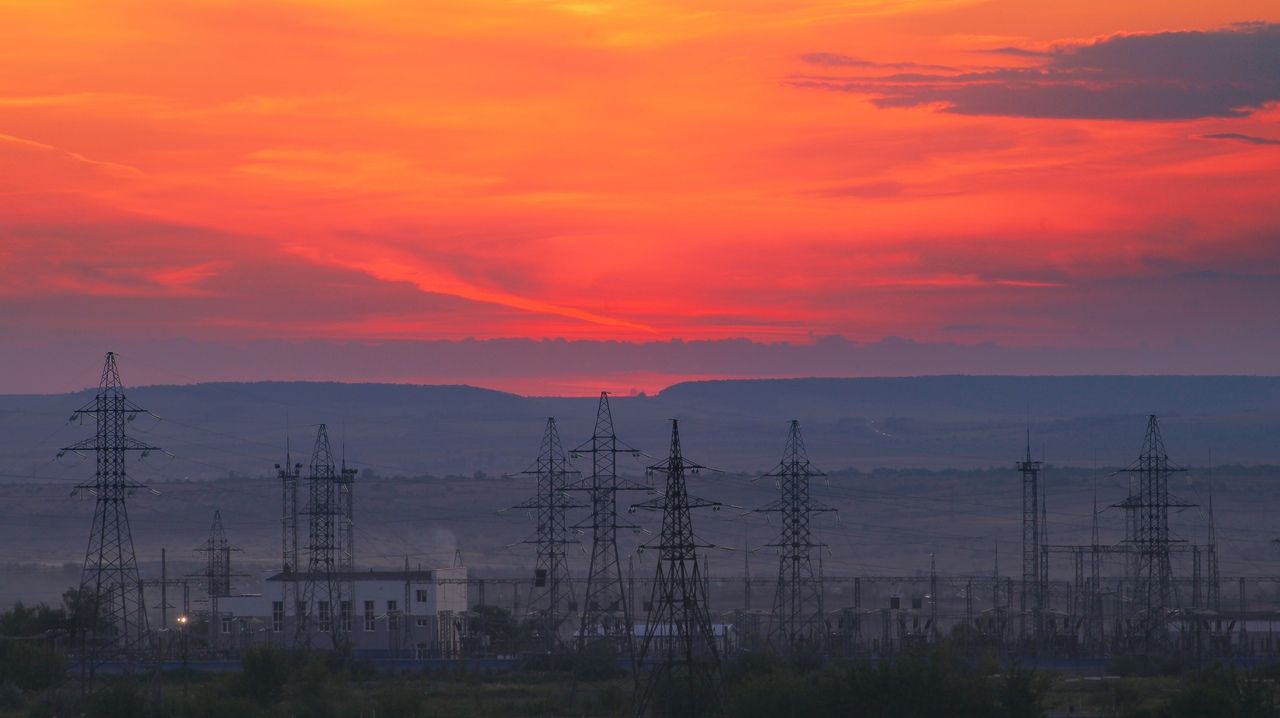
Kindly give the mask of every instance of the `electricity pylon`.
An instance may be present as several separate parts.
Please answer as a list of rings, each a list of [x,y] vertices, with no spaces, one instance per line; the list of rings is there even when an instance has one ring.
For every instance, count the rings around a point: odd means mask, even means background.
[[[569,509],[582,507],[567,494],[568,477],[579,473],[571,469],[561,443],[555,418],[547,418],[538,458],[534,467],[521,473],[536,476],[537,486],[535,496],[516,507],[536,512],[537,530],[536,537],[523,542],[535,545],[537,554],[533,583],[526,616],[535,626],[542,650],[547,653],[555,652],[561,644],[560,629],[575,604],[566,553],[568,545],[580,542],[569,538],[565,515]]]
[[[206,566],[203,576],[208,599],[208,619],[209,645],[211,649],[217,649],[217,640],[220,630],[220,618],[219,599],[232,595],[231,578],[233,574],[231,568],[231,552],[240,550],[231,546],[224,529],[220,510],[216,508],[209,536],[203,546],[195,549],[197,552],[204,553]]]
[[[295,646],[302,635],[298,629],[306,612],[302,608],[298,580],[298,576],[302,570],[300,562],[298,516],[299,481],[303,465],[292,461],[288,438],[286,438],[286,455],[284,465],[276,464],[277,476],[281,483],[282,499],[281,527],[282,531],[282,554],[281,597],[283,611],[295,611],[295,625],[293,633],[293,642]]]
[[[208,595],[212,597],[223,597],[231,595],[231,564],[230,555],[233,550],[226,536],[220,510],[216,508],[209,536],[203,546],[195,550],[206,555],[205,581]]]
[[[671,448],[667,460],[648,468],[650,472],[665,473],[665,486],[662,495],[633,507],[662,512],[662,530],[657,542],[641,547],[659,550],[647,621],[639,655],[639,663],[654,662],[648,675],[638,687],[633,709],[635,716],[646,716],[651,709],[658,716],[709,716],[723,714],[720,693],[720,653],[711,624],[707,591],[698,560],[698,548],[715,548],[712,544],[700,543],[693,530],[690,511],[696,508],[720,508],[720,503],[692,497],[687,492],[686,473],[696,474],[705,467],[685,459],[682,453],[678,421],[672,420]]]
[[[93,451],[97,458],[93,481],[76,486],[76,491],[87,490],[96,497],[95,511],[80,582],[79,599],[88,603],[88,615],[80,615],[81,669],[87,684],[92,682],[97,662],[110,659],[121,660],[130,666],[142,659],[149,639],[147,614],[126,505],[126,498],[145,486],[129,480],[126,457],[132,452],[142,458],[159,449],[130,437],[126,428],[139,414],[148,412],[125,397],[114,352],[107,352],[98,391],[92,400],[72,414],[71,421],[82,421],[85,416],[94,417],[96,435],[62,449],[58,455]]]
[[[618,525],[616,498],[618,491],[649,491],[648,487],[617,476],[617,454],[639,455],[639,451],[620,441],[615,431],[607,392],[601,392],[593,436],[570,453],[572,458],[591,455],[591,474],[572,488],[589,492],[592,511],[586,522],[573,526],[577,530],[591,529],[592,551],[580,623],[579,650],[598,639],[614,641],[616,652],[630,663],[634,658],[632,631],[632,618],[626,598],[616,535],[619,528],[636,528],[632,525]]]
[[[813,549],[821,550],[826,545],[812,540],[810,524],[812,514],[830,512],[834,509],[812,501],[810,497],[810,478],[825,475],[813,468],[809,460],[798,421],[792,419],[782,459],[775,469],[764,476],[775,479],[780,490],[780,498],[755,511],[763,513],[781,513],[782,525],[780,539],[771,545],[779,550],[779,567],[769,639],[775,649],[784,652],[822,650],[825,644],[826,628],[822,587],[820,577],[815,575],[812,559]]]
[[[1045,587],[1042,582],[1042,551],[1043,539],[1041,522],[1040,481],[1042,462],[1033,460],[1031,455],[1030,436],[1028,428],[1025,460],[1017,462],[1017,468],[1022,477],[1022,576],[1020,602],[1022,640],[1040,641],[1045,610]]]
[[[1149,418],[1141,455],[1123,471],[1129,474],[1137,492],[1126,501],[1125,507],[1134,512],[1134,534],[1129,543],[1135,559],[1135,633],[1130,637],[1148,648],[1163,641],[1165,628],[1171,611],[1177,608],[1178,598],[1174,589],[1170,556],[1172,544],[1184,542],[1172,536],[1169,523],[1169,510],[1195,507],[1171,496],[1168,487],[1169,475],[1186,470],[1173,466],[1168,459],[1157,416],[1153,414]]]
[[[326,425],[320,424],[306,479],[309,485],[307,517],[309,526],[308,565],[302,597],[298,607],[301,611],[297,625],[298,644],[310,648],[312,629],[312,612],[316,617],[313,629],[330,635],[333,647],[337,648],[344,640],[345,621],[350,617],[350,595],[344,596],[345,581],[350,578],[342,575],[342,537],[344,514],[339,492],[340,475],[335,466]]]

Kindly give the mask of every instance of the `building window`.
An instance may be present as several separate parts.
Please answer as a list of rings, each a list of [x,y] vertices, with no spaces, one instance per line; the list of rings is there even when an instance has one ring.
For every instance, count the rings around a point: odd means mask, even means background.
[[[422,603],[428,602],[428,591],[424,589],[416,589],[416,598],[417,602]]]
[[[372,632],[376,630],[375,602],[367,599],[364,603],[364,630],[367,632]]]
[[[430,626],[431,622],[429,618],[419,617],[416,620],[416,625],[420,628],[426,628]]]
[[[220,629],[222,634],[230,634],[232,625],[232,618],[228,617],[222,617],[220,625]]]
[[[331,622],[330,603],[327,601],[318,601],[318,620],[320,632],[329,632],[331,629]]]
[[[271,628],[272,632],[280,633],[283,629],[284,617],[284,605],[283,601],[272,601]]]
[[[391,632],[398,630],[398,619],[399,615],[398,602],[394,600],[388,600],[387,603],[388,625],[388,630]]]
[[[352,603],[348,600],[344,600],[340,602],[340,624],[342,633],[348,633],[351,631],[352,617]]]

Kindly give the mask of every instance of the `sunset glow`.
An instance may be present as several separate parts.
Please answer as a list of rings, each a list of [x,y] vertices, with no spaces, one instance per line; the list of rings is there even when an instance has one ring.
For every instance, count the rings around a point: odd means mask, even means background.
[[[129,342],[179,337],[214,343],[265,339],[387,341],[514,337],[652,341],[738,338],[803,343],[831,334],[866,343],[899,336],[920,342],[1098,349],[1192,345],[1236,353],[1280,349],[1274,316],[1280,293],[1280,31],[1280,6],[1272,0],[1032,3],[1021,0],[718,0],[638,2],[303,0],[86,3],[0,0],[0,333],[8,343],[40,348],[85,335]]]

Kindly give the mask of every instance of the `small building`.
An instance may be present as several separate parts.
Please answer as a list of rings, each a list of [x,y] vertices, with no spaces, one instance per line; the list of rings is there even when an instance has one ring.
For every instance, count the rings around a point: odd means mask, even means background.
[[[459,637],[451,634],[457,630],[452,617],[467,611],[467,568],[462,566],[427,570],[370,570],[338,573],[334,576],[343,586],[344,598],[338,608],[321,599],[325,592],[320,589],[311,606],[304,610],[301,602],[309,575],[304,573],[277,573],[266,577],[263,594],[218,597],[211,611],[211,647],[217,654],[232,655],[258,645],[294,646],[301,644],[320,649],[333,642],[335,632],[349,643],[355,655],[368,658],[425,659],[455,655]],[[298,614],[306,613],[307,636],[298,636]]]
[[[650,655],[663,655],[673,651],[681,651],[684,639],[674,624],[650,624],[638,623],[633,625],[632,633],[637,652],[643,644],[651,628],[653,633],[649,650]],[[738,646],[736,625],[723,623],[711,623],[710,628],[716,650],[721,658],[734,653]]]

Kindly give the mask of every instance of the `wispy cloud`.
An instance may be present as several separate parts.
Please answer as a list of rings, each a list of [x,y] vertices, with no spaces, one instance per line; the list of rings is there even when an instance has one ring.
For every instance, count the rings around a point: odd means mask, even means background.
[[[921,72],[825,78],[793,77],[786,83],[794,87],[871,94],[879,107],[910,107],[938,104],[946,112],[971,115],[1136,120],[1160,120],[1245,116],[1269,102],[1280,100],[1280,24],[1252,23],[1219,30],[1116,35],[1087,44],[1060,45],[1045,53],[998,47],[996,52],[1040,59],[1038,66],[952,73]],[[873,69],[879,65],[826,62],[828,66]]]
[[[942,65],[924,64],[912,62],[878,62],[843,54],[824,52],[801,54],[800,59],[809,64],[826,67],[846,67],[896,69],[906,69],[944,71],[956,71],[956,68]]]
[[[1280,145],[1280,140],[1232,132],[1217,133],[1202,135],[1204,139],[1227,140],[1237,141],[1250,144],[1261,145]]]
[[[425,292],[447,295],[479,302],[494,304],[526,312],[563,317],[624,330],[652,332],[652,328],[642,324],[574,307],[518,295],[501,289],[486,287],[456,276],[445,268],[432,265],[404,252],[368,246],[360,247],[357,252],[336,253],[306,245],[291,245],[288,250],[319,264],[336,265],[358,270],[384,281],[406,282]]]
[[[141,170],[129,165],[107,161],[96,160],[79,153],[44,143],[29,139],[6,134],[0,134],[0,142],[7,143],[58,154],[71,159],[77,162],[116,172],[134,175],[141,174]]]

